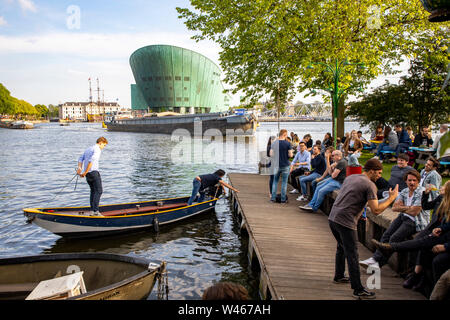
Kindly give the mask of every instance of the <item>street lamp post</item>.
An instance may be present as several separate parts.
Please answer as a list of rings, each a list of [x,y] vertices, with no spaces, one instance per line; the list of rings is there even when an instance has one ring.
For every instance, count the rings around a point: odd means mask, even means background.
[[[330,65],[325,63],[319,62],[313,62],[306,68],[310,69],[314,69],[313,65],[321,65],[325,67],[326,71],[330,72],[333,76],[333,88],[321,89],[331,93],[332,105],[332,113],[333,129],[332,127],[333,135],[333,141],[334,147],[336,147],[337,133],[338,107],[341,96],[347,91],[356,86],[350,86],[344,89],[339,88],[339,80],[344,67],[354,65],[358,66],[358,68],[365,68],[364,63],[351,63],[346,59],[339,62],[337,58],[334,65]],[[313,90],[311,91],[314,93],[317,91]],[[362,91],[361,87],[359,90]]]

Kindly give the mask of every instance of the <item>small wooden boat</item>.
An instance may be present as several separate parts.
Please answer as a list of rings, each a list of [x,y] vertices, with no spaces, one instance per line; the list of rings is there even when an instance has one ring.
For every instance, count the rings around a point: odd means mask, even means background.
[[[25,299],[38,285],[42,281],[61,277],[81,271],[83,272],[83,279],[87,292],[66,299],[75,300],[137,300],[147,298],[154,286],[157,279],[165,273],[165,262],[158,264],[151,263],[146,259],[121,255],[102,253],[64,253],[0,259],[0,300]]]
[[[34,124],[32,122],[24,121],[0,121],[0,126],[1,128],[14,129],[32,129],[34,128]]]
[[[181,220],[214,209],[216,202],[218,198],[209,197],[206,201],[199,203],[187,204],[189,197],[181,197],[177,198],[165,199],[120,204],[104,205],[100,206],[100,216],[91,215],[89,207],[38,208],[29,208],[23,209],[25,215],[29,221],[58,235],[65,237],[93,237],[141,230],[145,228],[152,228],[156,231],[159,231],[159,226]]]

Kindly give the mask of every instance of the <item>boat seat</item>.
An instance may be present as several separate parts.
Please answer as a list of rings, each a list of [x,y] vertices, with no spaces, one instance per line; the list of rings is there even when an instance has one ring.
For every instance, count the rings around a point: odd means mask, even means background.
[[[147,213],[155,211],[161,211],[178,208],[183,207],[189,205],[186,203],[178,203],[176,204],[171,204],[160,206],[148,206],[137,208],[124,209],[102,212],[100,213],[104,216],[114,216],[125,215],[138,214]]]
[[[16,294],[19,293],[25,293],[33,291],[34,289],[39,283],[14,283],[12,284],[0,284],[0,295],[2,295],[12,293]]]

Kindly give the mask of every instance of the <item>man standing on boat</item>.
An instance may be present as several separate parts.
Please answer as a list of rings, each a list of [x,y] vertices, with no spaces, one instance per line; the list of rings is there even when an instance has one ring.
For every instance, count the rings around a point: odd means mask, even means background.
[[[215,186],[220,183],[220,187],[226,187],[236,192],[240,192],[228,184],[222,181],[222,179],[225,175],[225,171],[220,169],[215,172],[211,174],[207,174],[198,176],[193,180],[193,188],[191,197],[188,201],[188,205],[192,205],[198,193],[200,193],[200,197],[198,200],[199,203],[204,201],[206,189]]]
[[[86,177],[86,180],[89,185],[90,189],[90,204],[91,214],[94,215],[100,216],[99,209],[99,204],[101,195],[103,191],[101,177],[99,171],[99,161],[102,149],[108,144],[107,138],[101,137],[97,139],[96,144],[86,149],[82,156],[78,160],[78,168],[77,173],[81,177]]]

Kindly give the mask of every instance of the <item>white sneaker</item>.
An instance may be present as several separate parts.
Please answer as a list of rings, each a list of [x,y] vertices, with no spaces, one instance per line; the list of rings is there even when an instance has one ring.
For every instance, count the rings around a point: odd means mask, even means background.
[[[307,201],[308,200],[305,196],[301,195],[295,200],[300,201]]]
[[[300,209],[308,211],[313,211],[313,209],[308,203],[307,205],[301,206],[299,206]]]
[[[99,211],[91,211],[90,214],[92,216],[102,216]]]
[[[362,261],[359,261],[359,265],[364,268],[368,268],[369,266],[377,268],[379,268],[379,263],[372,257],[371,257],[367,259]]]
[[[375,159],[378,160],[380,158],[377,156],[375,156],[371,159]]]
[[[294,190],[290,191],[290,194],[297,194],[300,192],[296,189],[292,189]]]

